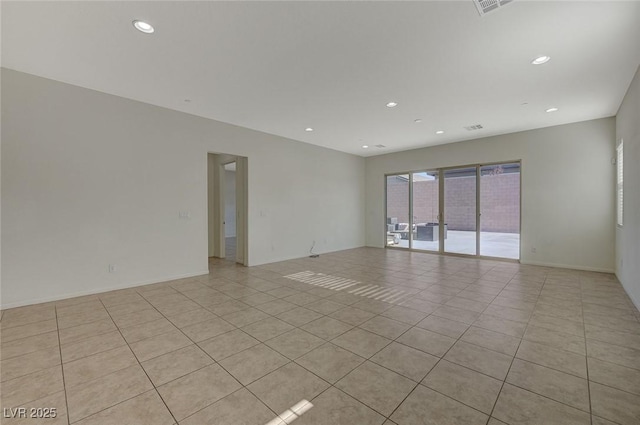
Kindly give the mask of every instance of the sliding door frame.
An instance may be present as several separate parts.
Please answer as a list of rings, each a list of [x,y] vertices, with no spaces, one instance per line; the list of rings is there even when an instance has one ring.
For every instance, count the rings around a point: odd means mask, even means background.
[[[444,167],[430,167],[407,171],[388,173],[384,173],[384,247],[388,249],[395,249],[415,252],[434,253],[451,256],[485,259],[519,263],[522,256],[522,200],[523,196],[522,179],[522,159],[470,164]],[[486,256],[480,255],[481,243],[481,167],[506,164],[520,164],[519,191],[519,258],[515,259],[500,257]],[[445,196],[444,192],[445,186],[444,172],[448,170],[472,167],[476,168],[476,255],[447,252],[444,249],[444,216]],[[433,171],[438,171],[439,209],[438,213],[439,233],[439,251],[419,249],[413,248],[413,173]],[[409,184],[409,247],[407,248],[387,245],[387,204],[388,200],[387,193],[387,177],[407,175]]]

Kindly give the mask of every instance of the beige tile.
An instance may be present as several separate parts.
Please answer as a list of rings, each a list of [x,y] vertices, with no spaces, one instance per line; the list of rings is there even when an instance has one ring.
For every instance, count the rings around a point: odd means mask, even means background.
[[[300,329],[294,329],[268,341],[265,343],[267,345],[280,353],[293,360],[322,345],[325,341],[311,334]]]
[[[48,395],[64,390],[64,387],[61,366],[56,366],[10,380],[2,382],[1,403],[3,407],[18,407],[34,400],[40,399]]]
[[[302,329],[315,335],[323,339],[328,340],[332,339],[346,332],[353,327],[353,326],[330,317],[325,316],[301,326]]]
[[[265,405],[250,392],[243,388],[208,406],[180,422],[181,425],[247,425],[266,424],[276,416]]]
[[[529,323],[533,325],[563,332],[572,334],[578,336],[584,337],[585,330],[584,325],[582,322],[573,321],[537,313],[532,316],[532,317]]]
[[[122,315],[112,316],[115,323],[119,328],[127,327],[142,324],[163,318],[162,314],[154,309],[145,309],[145,310],[133,312]]]
[[[439,360],[438,357],[433,356],[422,351],[394,342],[393,342],[386,347],[371,358],[370,360],[393,371],[411,379],[416,382],[420,382]]]
[[[461,340],[470,343],[484,347],[510,356],[514,356],[521,342],[520,338],[513,337],[508,335],[473,326],[471,326],[461,338]]]
[[[607,362],[594,358],[588,357],[589,380],[625,391],[638,395],[640,395],[640,370],[633,369]]]
[[[590,425],[590,415],[587,413],[511,385],[506,383],[501,392],[493,412],[494,417],[511,425],[518,425],[522,424],[533,425]]]
[[[295,363],[289,363],[252,383],[247,388],[263,402],[274,411],[280,413],[288,409],[302,399],[311,400],[323,391],[329,387],[329,384]]]
[[[334,383],[340,379],[363,362],[364,358],[342,348],[330,343],[325,344],[313,350],[296,360],[296,362],[328,382]]]
[[[303,306],[307,304],[320,300],[321,298],[317,296],[303,292],[296,294],[283,298],[285,301],[293,303],[299,306]]]
[[[212,313],[204,308],[201,308],[177,314],[178,315],[167,317],[176,327],[181,328],[192,325],[209,320],[215,319],[217,316]]]
[[[471,300],[466,298],[459,297],[455,297],[448,301],[445,305],[449,306],[463,309],[476,312],[481,313],[488,307],[489,303]]]
[[[468,329],[469,325],[461,322],[448,319],[434,315],[430,315],[418,323],[416,326],[434,332],[447,336],[451,338],[457,339]]]
[[[102,320],[109,319],[110,317],[106,310],[103,307],[101,310],[97,310],[84,313],[73,314],[61,317],[58,317],[58,325],[59,329],[62,329],[92,322]]]
[[[59,333],[60,343],[63,345],[78,341],[94,336],[118,330],[116,326],[110,318],[106,320],[102,320],[86,324],[60,330]]]
[[[490,414],[500,391],[502,386],[502,381],[498,380],[464,367],[442,360],[431,371],[421,383],[428,387],[487,414]]]
[[[183,419],[203,408],[217,401],[242,387],[236,380],[217,364],[214,364],[198,370],[180,378],[158,387],[158,391],[170,410],[179,422]]]
[[[308,323],[321,317],[321,314],[307,309],[303,307],[298,307],[279,314],[276,317],[294,326],[298,327]]]
[[[381,316],[377,316],[358,326],[361,328],[392,340],[397,338],[410,328],[411,326],[407,324]]]
[[[199,346],[215,360],[218,361],[244,350],[260,343],[259,341],[239,329],[237,329],[232,331],[198,343]]]
[[[586,355],[585,342],[584,336],[582,337],[554,330],[531,325],[529,325],[522,339],[550,346],[583,355]]]
[[[251,308],[250,306],[237,300],[233,300],[221,304],[211,305],[206,306],[208,310],[215,314],[219,316],[223,316],[234,313]]]
[[[386,317],[412,325],[415,325],[427,316],[427,314],[420,311],[415,310],[405,307],[400,306],[396,306],[380,314],[385,317]]]
[[[394,305],[386,302],[370,299],[364,298],[363,300],[353,304],[352,306],[356,308],[370,312],[376,314],[380,314],[394,306]]]
[[[3,341],[0,347],[0,359],[4,360],[41,350],[54,347],[58,347],[59,342],[57,331],[53,331],[42,334],[6,342]]]
[[[352,425],[357,424],[378,425],[382,424],[385,420],[383,416],[336,388],[332,387],[319,396],[312,400],[313,407],[306,412],[295,421],[297,425]]]
[[[271,315],[275,315],[292,310],[293,309],[298,308],[298,306],[292,303],[286,302],[286,301],[278,299],[264,304],[257,305],[256,308],[266,313]]]
[[[259,344],[224,359],[218,362],[231,374],[245,386],[256,380],[289,362],[289,360],[285,357],[263,344]]]
[[[138,364],[137,360],[127,345],[109,350],[64,364],[64,371],[65,385],[67,388],[82,384],[125,368]]]
[[[65,363],[83,358],[98,353],[126,345],[126,342],[119,331],[115,331],[99,335],[61,346],[62,360]]]
[[[581,355],[546,345],[523,340],[515,357],[583,378],[587,378],[587,370],[586,357]]]
[[[7,342],[38,335],[57,330],[57,324],[55,319],[51,320],[48,320],[36,322],[8,328],[2,328],[2,343],[7,343]]]
[[[402,335],[402,336],[396,340],[401,343],[439,357],[443,356],[455,342],[455,339],[427,330],[414,327]]]
[[[640,370],[640,350],[636,350],[595,340],[588,339],[587,342],[588,357],[592,357],[620,365]]]
[[[54,320],[56,319],[56,311],[54,305],[36,305],[32,306],[28,306],[15,309],[7,310],[3,316],[0,325],[3,331],[13,327],[22,326],[39,322]]]
[[[486,425],[488,416],[474,409],[419,384],[414,390],[393,414],[389,418],[399,425],[413,425],[417,424],[430,425]]]
[[[475,326],[516,337],[520,338],[523,336],[526,329],[526,323],[501,318],[482,313],[473,324]]]
[[[61,364],[60,351],[58,347],[53,347],[33,352],[20,356],[0,361],[0,377],[2,382],[13,379]]]
[[[192,342],[183,333],[178,330],[174,330],[167,333],[158,335],[129,345],[139,361],[142,362],[192,344]]]
[[[420,311],[424,313],[429,314],[433,313],[436,309],[440,307],[439,303],[432,301],[435,297],[431,297],[430,296],[431,300],[425,299],[424,297],[420,298],[416,297],[411,297],[400,304],[405,307]]]
[[[441,306],[433,312],[433,315],[461,322],[469,325],[473,323],[478,317],[481,313],[466,310],[449,306]]]
[[[157,387],[173,380],[181,377],[213,363],[212,359],[196,345],[191,345],[141,363],[145,371],[155,386]]]
[[[500,380],[504,380],[513,357],[478,346],[459,341],[448,351],[444,358],[449,361],[485,374]]]
[[[150,425],[170,425],[175,422],[169,411],[156,391],[152,390],[130,399],[86,418],[78,422],[77,425],[120,425],[125,424]]]
[[[190,325],[182,328],[182,332],[188,337],[195,342],[200,342],[235,329],[235,327],[221,318],[213,318],[215,319],[208,320]]]
[[[593,382],[590,382],[591,408],[594,415],[610,420],[622,425],[634,425],[640,423],[640,396],[622,391]]]
[[[276,337],[294,328],[293,326],[285,322],[274,317],[271,317],[249,325],[242,328],[242,330],[257,339],[263,342]]]
[[[332,343],[348,350],[364,358],[368,358],[375,354],[391,342],[391,340],[361,329],[356,328],[349,331],[332,340]]]
[[[588,324],[586,326],[586,338],[600,341],[622,346],[630,349],[640,350],[640,334],[619,331]]]
[[[589,393],[587,381],[584,379],[519,359],[515,359],[507,376],[506,381],[514,385],[565,404],[569,405],[575,408],[589,412]]]
[[[22,419],[18,418],[8,419],[3,418],[2,423],[4,425],[28,425],[45,423],[48,425],[68,425],[69,421],[67,415],[66,400],[64,391],[60,391],[46,396],[37,400],[33,400],[19,406],[14,406],[26,409],[26,412],[31,413],[29,409],[43,407],[50,409],[47,413],[49,413],[49,417],[45,418],[32,418],[28,417]],[[55,408],[55,418],[53,411]]]
[[[312,303],[306,304],[305,308],[315,311],[321,314],[328,315],[339,310],[343,309],[346,305],[325,299],[321,299]]]
[[[120,331],[127,342],[130,344],[149,338],[172,331],[177,329],[171,322],[164,318],[159,320],[120,329]]]
[[[67,388],[67,401],[69,409],[69,417],[71,422],[75,422],[79,420],[122,402],[136,396],[153,388],[142,368],[138,364],[130,367],[74,387]]]
[[[222,316],[223,319],[237,327],[243,327],[256,322],[264,320],[270,317],[269,315],[257,309],[253,308],[250,308],[238,311]]]
[[[351,372],[335,384],[335,386],[351,396],[377,411],[385,416],[389,416],[408,394],[412,391],[416,384],[407,378],[371,362],[366,361]]]
[[[370,312],[353,307],[350,306],[334,312],[329,315],[331,317],[354,326],[358,326],[371,318],[375,316],[375,314]]]

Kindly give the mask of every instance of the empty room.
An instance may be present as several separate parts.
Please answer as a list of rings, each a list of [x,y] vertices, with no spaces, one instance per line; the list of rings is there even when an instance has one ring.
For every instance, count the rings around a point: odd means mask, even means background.
[[[390,1],[15,1],[0,2],[1,189],[0,312],[0,423],[12,425],[640,425],[640,1],[555,1],[515,0]]]

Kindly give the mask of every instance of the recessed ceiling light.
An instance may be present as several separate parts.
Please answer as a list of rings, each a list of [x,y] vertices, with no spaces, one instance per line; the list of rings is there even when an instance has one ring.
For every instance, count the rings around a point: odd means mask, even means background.
[[[438,135],[443,134],[444,134],[444,131],[443,130],[439,130],[435,132],[437,133],[435,134],[440,134]]]
[[[150,24],[146,22],[139,20],[134,20],[133,22],[133,26],[138,30],[144,33],[150,34],[154,32],[154,27]]]
[[[546,110],[547,113],[554,112],[558,111],[558,108],[554,107],[547,109]]]
[[[366,149],[370,147],[367,145],[362,145],[362,148]]]
[[[304,131],[309,132],[313,132],[314,130],[314,129],[309,127],[304,129],[306,130]]]
[[[392,108],[397,106],[399,104],[396,102],[389,102],[385,105],[389,108]]]
[[[417,123],[421,123],[422,121],[422,119],[415,119],[414,122]]]
[[[540,65],[545,63],[549,61],[552,58],[549,56],[541,56],[539,57],[538,57],[533,60],[532,60],[531,64],[536,65]]]

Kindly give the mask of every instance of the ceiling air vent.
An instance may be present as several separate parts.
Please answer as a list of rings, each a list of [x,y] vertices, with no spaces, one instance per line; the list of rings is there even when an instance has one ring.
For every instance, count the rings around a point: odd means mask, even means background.
[[[514,0],[474,0],[474,3],[476,6],[480,15],[483,15],[499,8],[507,4],[512,2]]]
[[[473,131],[483,129],[483,127],[481,124],[477,124],[475,125],[467,126],[463,127],[468,131]]]
[[[387,146],[380,144],[374,146],[377,148],[384,148]]]

